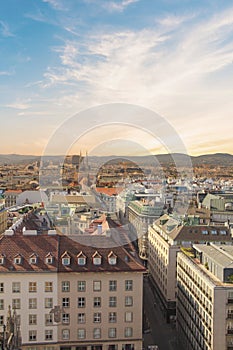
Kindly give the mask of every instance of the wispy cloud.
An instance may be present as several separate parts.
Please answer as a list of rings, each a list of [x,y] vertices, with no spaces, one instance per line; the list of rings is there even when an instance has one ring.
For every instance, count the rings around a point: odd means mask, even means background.
[[[41,0],[45,3],[47,3],[52,7],[57,10],[64,11],[62,10],[66,10],[65,2],[61,0]]]
[[[83,0],[86,4],[91,5],[95,5],[109,12],[123,12],[129,6],[142,0]]]
[[[128,6],[141,0],[123,0],[121,1],[105,1],[102,6],[106,9],[111,12],[117,11],[120,12],[124,11]]]
[[[30,101],[22,101],[18,100],[14,102],[9,104],[5,105],[5,107],[15,109],[22,110],[26,110],[30,108],[31,107],[29,103],[28,102]]]
[[[196,135],[202,136],[210,123],[214,129],[219,122],[219,115],[226,117],[233,106],[230,88],[222,82],[223,86],[218,87],[217,75],[219,71],[231,69],[233,60],[233,7],[208,19],[198,20],[192,13],[189,17],[164,17],[159,20],[154,28],[133,31],[133,30],[104,33],[97,33],[77,41],[68,40],[63,46],[54,49],[59,55],[61,62],[61,67],[50,67],[45,74],[45,81],[43,86],[47,88],[59,85],[67,86],[72,85],[77,87],[77,94],[69,93],[58,101],[68,107],[69,101],[73,108],[84,108],[94,104],[114,102],[123,102],[140,104],[151,108],[168,117],[189,144],[195,140]],[[224,132],[224,125],[220,124],[218,129]],[[217,137],[213,129],[211,138]],[[195,135],[191,135],[191,130],[195,130]]]
[[[12,71],[0,71],[0,76],[10,76],[14,74]]]
[[[2,36],[7,37],[13,37],[14,35],[10,29],[8,23],[4,21],[0,20],[0,32]]]

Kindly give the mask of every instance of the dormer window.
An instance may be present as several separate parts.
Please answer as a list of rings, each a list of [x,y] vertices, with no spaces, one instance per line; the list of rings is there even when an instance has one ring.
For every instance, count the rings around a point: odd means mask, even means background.
[[[71,262],[71,258],[67,252],[66,252],[62,255],[61,259],[62,257],[62,264],[65,266],[69,266]]]
[[[34,252],[30,257],[30,261],[29,259],[30,264],[37,264],[37,256]]]
[[[4,265],[5,261],[5,257],[4,254],[1,254],[0,257],[0,265]]]
[[[19,253],[16,257],[15,255],[14,262],[14,264],[19,265],[22,263],[22,257]]]
[[[108,261],[109,265],[116,265],[117,261],[117,256],[111,251],[108,256]]]
[[[78,266],[79,265],[83,266],[86,265],[86,256],[84,255],[82,251],[77,255],[78,262]]]
[[[53,257],[51,253],[50,253],[46,255],[45,259],[45,263],[49,265],[53,264]]]
[[[92,257],[93,261],[93,264],[96,265],[101,265],[102,260],[102,256],[96,251],[93,255]]]

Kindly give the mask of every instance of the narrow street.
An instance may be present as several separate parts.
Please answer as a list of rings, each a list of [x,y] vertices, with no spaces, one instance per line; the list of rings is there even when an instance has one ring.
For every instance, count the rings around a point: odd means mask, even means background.
[[[147,350],[148,345],[158,345],[159,350],[179,350],[176,344],[176,330],[173,324],[167,324],[161,310],[160,306],[157,301],[155,301],[154,295],[151,289],[150,283],[148,281],[146,276],[144,279],[144,311],[147,322],[146,321],[145,329],[150,329],[150,333],[143,334],[144,342],[144,349]]]

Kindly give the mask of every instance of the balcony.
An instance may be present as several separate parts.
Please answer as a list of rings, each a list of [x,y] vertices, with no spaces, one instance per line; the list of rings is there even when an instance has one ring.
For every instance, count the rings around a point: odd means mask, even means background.
[[[233,319],[233,312],[228,312],[227,315],[227,319]]]
[[[233,304],[233,298],[228,298],[227,303],[229,304]]]
[[[228,328],[227,331],[227,335],[233,335],[233,328]]]

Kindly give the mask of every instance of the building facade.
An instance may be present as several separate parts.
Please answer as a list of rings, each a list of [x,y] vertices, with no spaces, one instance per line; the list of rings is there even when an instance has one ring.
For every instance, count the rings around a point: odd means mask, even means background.
[[[148,268],[153,285],[163,307],[165,316],[168,323],[176,314],[176,295],[177,291],[176,284],[176,264],[177,254],[180,250],[181,247],[190,247],[195,243],[206,243],[210,242],[232,244],[232,239],[230,229],[224,226],[218,226],[182,224],[181,221],[167,215],[164,215],[154,222],[149,228],[148,234],[149,246]],[[193,223],[194,219],[191,215],[191,223]]]
[[[146,260],[148,259],[148,227],[153,223],[155,219],[158,219],[161,215],[164,206],[160,202],[155,205],[155,203],[149,203],[142,201],[133,201],[128,204],[127,213],[130,227],[130,231],[133,233],[134,237],[138,239],[138,243],[139,255],[141,259]]]
[[[4,199],[1,199],[0,197],[0,234],[4,232],[7,227],[7,212],[5,208],[5,203]]]
[[[178,253],[177,264],[177,327],[179,343],[187,350],[201,349],[206,350],[218,350],[220,349],[233,350],[233,289],[232,278],[228,278],[233,275],[233,266],[232,262],[233,256],[233,246],[219,245],[194,245],[194,253],[184,250]]]
[[[0,242],[0,327],[6,323],[7,311],[10,305],[12,310],[16,310],[20,323],[20,328],[22,340],[22,348],[30,350],[56,350],[138,350],[142,348],[142,288],[144,268],[127,248],[120,247],[108,248],[96,248],[73,240],[54,231],[41,234],[26,230],[21,234],[8,230]],[[98,247],[111,247],[110,238],[97,236]]]

